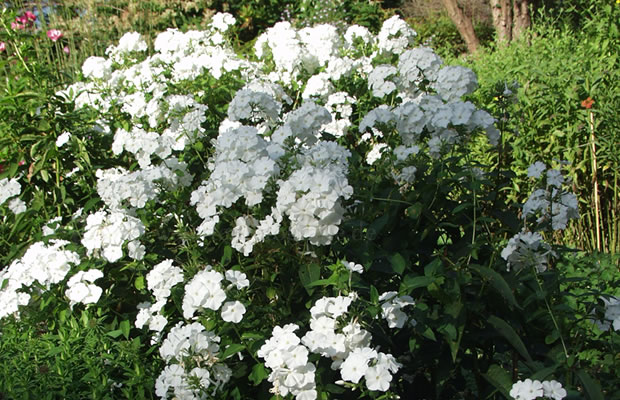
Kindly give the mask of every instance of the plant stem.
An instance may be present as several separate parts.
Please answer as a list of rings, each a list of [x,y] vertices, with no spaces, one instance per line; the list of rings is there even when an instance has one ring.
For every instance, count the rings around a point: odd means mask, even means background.
[[[596,153],[596,147],[594,125],[594,116],[592,111],[588,111],[590,131],[591,131],[590,139],[591,159],[592,171],[593,193],[594,197],[596,240],[596,245],[597,251],[601,252],[601,238],[600,227],[601,223],[599,214],[600,212],[600,202],[598,194],[597,164]]]
[[[568,351],[561,331],[548,302],[545,294],[539,279],[538,275],[536,275],[536,281],[540,290],[543,295],[542,297],[543,297],[545,304],[553,323],[555,328],[558,332],[559,337],[567,360],[569,357]]]

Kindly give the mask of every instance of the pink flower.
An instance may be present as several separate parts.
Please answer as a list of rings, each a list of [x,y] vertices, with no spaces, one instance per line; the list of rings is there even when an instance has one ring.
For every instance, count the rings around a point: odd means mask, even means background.
[[[48,30],[47,33],[48,38],[54,42],[55,42],[63,36],[62,32],[60,30],[56,29],[50,29],[52,30]]]
[[[15,22],[11,22],[11,28],[13,29],[20,30],[25,28],[25,25],[22,24],[14,21]]]
[[[33,13],[29,11],[26,11],[24,14],[24,15],[27,19],[27,20],[31,21],[35,21],[37,18],[37,16]]]
[[[69,55],[70,53],[70,48],[68,46],[64,46],[63,51],[65,54]]]
[[[6,50],[6,46],[5,42],[0,42],[0,52],[4,52]]]

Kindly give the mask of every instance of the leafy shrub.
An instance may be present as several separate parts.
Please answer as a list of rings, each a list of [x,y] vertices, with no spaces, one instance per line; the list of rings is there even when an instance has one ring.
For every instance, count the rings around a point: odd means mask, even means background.
[[[42,397],[217,398],[394,398],[399,395],[414,399],[507,398],[529,380],[559,380],[573,398],[618,398],[618,382],[608,378],[619,360],[601,356],[617,343],[614,287],[590,287],[586,306],[573,300],[583,285],[560,268],[567,250],[546,243],[543,238],[565,228],[576,216],[576,202],[560,171],[538,163],[527,169],[534,192],[523,206],[510,202],[505,194],[515,174],[478,160],[470,150],[472,141],[493,155],[500,136],[493,117],[466,99],[476,91],[477,77],[466,67],[446,66],[430,48],[411,48],[416,34],[398,16],[386,20],[377,36],[359,25],[343,33],[328,25],[300,30],[281,22],[258,37],[252,58],[241,58],[230,48],[232,15],[217,14],[205,32],[165,31],[155,38],[150,56],[147,43],[138,33],[127,33],[102,57],[88,58],[82,67],[83,79],[51,96],[43,112],[26,114],[5,133],[11,152],[25,152],[27,140],[38,140],[26,156],[33,173],[13,167],[0,174],[4,267],[0,273],[0,350],[19,355],[1,363],[0,390],[27,396],[30,387]],[[48,123],[32,137],[20,135],[33,122]],[[610,303],[596,303],[601,295]]]

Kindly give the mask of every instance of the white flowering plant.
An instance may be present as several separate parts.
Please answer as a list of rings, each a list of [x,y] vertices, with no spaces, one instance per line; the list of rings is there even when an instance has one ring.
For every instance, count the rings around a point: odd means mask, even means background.
[[[560,265],[565,253],[550,240],[577,216],[574,196],[567,192],[560,171],[548,169],[543,188],[522,206],[509,204],[501,189],[510,184],[509,173],[473,159],[468,146],[484,141],[488,152],[495,152],[502,138],[492,115],[467,99],[477,88],[477,77],[468,68],[447,66],[430,48],[414,46],[415,32],[398,16],[386,20],[377,34],[357,25],[343,29],[324,24],[299,29],[286,22],[277,23],[256,39],[253,57],[238,56],[225,36],[235,17],[218,13],[205,31],[168,29],[157,36],[151,49],[138,33],[128,33],[102,57],[90,57],[83,65],[83,79],[58,92],[45,115],[54,115],[55,125],[26,156],[27,168],[12,168],[0,174],[4,266],[0,272],[0,354],[13,355],[40,339],[20,360],[0,365],[0,393],[52,393],[57,396],[200,399],[471,398],[524,397],[519,377],[556,378],[547,390],[554,399],[583,389],[589,398],[612,393],[615,383],[596,384],[610,373],[589,362],[583,352],[618,343],[617,333],[577,319]],[[605,303],[591,311],[615,328],[616,304],[608,292]],[[66,338],[71,338],[84,353],[69,354]],[[531,178],[539,178],[547,166],[534,165]],[[33,376],[43,368],[43,379]]]

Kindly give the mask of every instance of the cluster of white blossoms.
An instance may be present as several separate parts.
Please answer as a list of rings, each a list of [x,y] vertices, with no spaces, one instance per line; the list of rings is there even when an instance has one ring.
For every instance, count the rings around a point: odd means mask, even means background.
[[[524,231],[517,234],[510,239],[506,247],[502,250],[501,255],[507,262],[507,270],[513,269],[517,271],[526,268],[535,267],[536,271],[540,273],[545,271],[550,257],[556,256],[549,244],[545,243],[541,234],[537,232],[528,232]]]
[[[384,22],[380,31],[377,37],[377,46],[381,52],[395,54],[401,54],[406,49],[412,45],[417,34],[409,25],[397,15],[395,15]]]
[[[136,317],[135,326],[139,329],[148,324],[149,329],[160,333],[164,328],[168,321],[165,316],[161,314],[161,310],[165,305],[171,293],[171,289],[177,284],[183,282],[184,278],[182,269],[173,265],[173,260],[167,259],[154,266],[146,276],[147,286],[155,298],[155,303],[145,302],[138,304],[139,311]],[[155,339],[159,338],[156,335]]]
[[[188,320],[195,318],[196,312],[200,312],[205,309],[216,311],[221,308],[221,317],[225,322],[240,323],[246,310],[244,305],[239,300],[225,302],[227,297],[226,290],[230,290],[233,285],[238,290],[244,289],[250,285],[245,274],[239,271],[231,270],[227,271],[224,275],[207,265],[204,269],[200,271],[186,284],[184,289],[185,293],[182,305],[183,317]],[[230,282],[229,287],[224,288],[221,283],[224,279]]]
[[[406,313],[401,310],[405,307],[415,305],[415,301],[409,296],[398,296],[398,293],[394,291],[390,291],[384,293],[379,296],[379,301],[381,304],[382,317],[387,321],[390,328],[402,328],[408,320],[411,325],[416,325],[415,320],[409,318]]]
[[[530,196],[523,206],[522,218],[526,220],[531,216],[538,216],[537,221],[538,224],[551,222],[552,229],[557,230],[566,229],[569,220],[579,218],[577,198],[574,193],[566,192],[561,189],[565,181],[560,171],[555,169],[547,169],[544,163],[540,162],[536,162],[528,168],[528,177],[539,179],[546,169],[545,179],[545,188],[535,190]]]
[[[78,303],[87,304],[92,304],[98,301],[102,293],[102,289],[98,286],[94,284],[94,281],[103,277],[104,275],[102,271],[95,269],[91,269],[87,271],[80,271],[73,275],[67,283],[68,288],[65,292],[65,295],[69,298],[71,307]]]
[[[563,388],[561,383],[554,380],[541,382],[537,380],[526,379],[525,381],[519,381],[513,384],[509,394],[515,400],[533,400],[539,398],[545,398],[555,400],[563,400],[567,395],[567,391]]]
[[[270,338],[261,348],[257,354],[265,360],[265,366],[271,369],[269,381],[273,383],[273,392],[285,396],[289,393],[295,395],[297,399],[316,399],[314,375],[316,368],[308,359],[309,353],[315,353],[332,360],[331,368],[340,372],[343,381],[357,384],[364,378],[367,389],[375,391],[388,391],[393,375],[401,366],[392,355],[380,352],[370,346],[372,337],[354,318],[347,319],[348,308],[357,296],[353,294],[349,296],[324,297],[316,301],[311,310],[310,328],[301,339],[294,333],[299,327],[295,324],[290,324],[283,327],[275,327]]]
[[[143,208],[149,200],[156,199],[162,190],[171,191],[181,187],[185,187],[191,184],[192,176],[187,171],[186,163],[180,162],[174,157],[170,157],[157,166],[150,166],[146,168],[130,172],[121,167],[104,170],[100,169],[96,171],[97,183],[97,193],[109,209],[134,208]]]
[[[613,327],[613,331],[620,331],[620,297],[612,296],[608,298],[602,298],[605,306],[605,313],[603,321],[598,321],[597,324],[600,329],[606,331]]]
[[[507,262],[508,270],[513,269],[518,270],[529,267],[535,267],[538,272],[546,271],[549,257],[555,257],[555,254],[551,248],[537,231],[544,230],[550,223],[553,230],[565,229],[569,220],[578,218],[578,206],[575,194],[563,191],[564,178],[559,170],[549,169],[541,162],[536,162],[528,167],[528,177],[539,179],[544,173],[544,189],[535,189],[523,206],[522,217],[526,222],[530,216],[538,216],[533,232],[524,229],[509,240],[501,255]]]
[[[86,223],[85,232],[82,238],[81,242],[87,250],[87,255],[105,258],[109,262],[113,262],[117,261],[123,257],[123,247],[127,242],[128,256],[134,259],[141,260],[144,256],[145,248],[137,239],[144,234],[145,230],[144,224],[137,218],[120,211],[99,211],[88,216]]]
[[[0,271],[0,319],[12,314],[18,315],[18,307],[27,305],[30,300],[31,296],[28,292],[29,288],[36,282],[38,286],[49,289],[52,284],[57,284],[63,281],[73,265],[78,265],[80,261],[79,255],[75,252],[62,249],[70,242],[59,240],[52,240],[47,244],[40,242],[33,243],[21,258],[13,261],[9,267]]]
[[[301,167],[293,172],[287,179],[278,181],[279,190],[277,194],[276,209],[279,214],[288,216],[290,223],[290,232],[296,240],[306,240],[315,245],[329,245],[337,232],[345,211],[340,203],[340,199],[349,199],[353,193],[353,189],[349,184],[346,176],[348,164],[347,159],[351,154],[348,150],[334,142],[320,142],[303,152],[298,158]]]
[[[161,345],[159,350],[161,356],[167,365],[158,377],[155,384],[156,395],[164,399],[192,400],[205,399],[213,395],[225,384],[230,380],[232,372],[228,366],[222,362],[220,355],[220,337],[210,331],[206,331],[203,325],[197,322],[187,325],[180,321],[176,326],[172,328]]]
[[[299,400],[313,400],[317,398],[315,379],[316,366],[308,360],[309,349],[301,344],[301,339],[294,332],[300,328],[295,324],[288,324],[282,327],[278,326],[273,328],[272,335],[258,351],[257,355],[265,360],[265,366],[271,370],[268,380],[273,386],[271,391],[279,396],[293,395]]]
[[[271,156],[269,149],[270,144],[258,133],[255,127],[242,126],[228,130],[220,134],[214,143],[215,153],[211,159],[208,166],[211,172],[208,180],[204,181],[191,195],[191,204],[195,206],[200,217],[204,220],[198,228],[198,233],[204,236],[212,235],[216,225],[219,221],[220,208],[228,208],[241,198],[245,198],[246,206],[251,207],[261,203],[263,198],[263,191],[269,179],[279,173],[279,168],[275,160],[277,156]]]
[[[0,179],[0,205],[4,204],[8,199],[12,198],[8,204],[8,208],[15,214],[19,214],[26,211],[26,205],[24,201],[17,197],[21,192],[21,185],[17,179],[2,178],[4,179]]]

